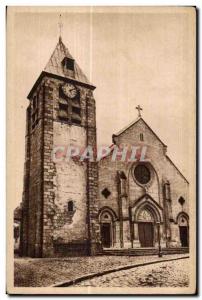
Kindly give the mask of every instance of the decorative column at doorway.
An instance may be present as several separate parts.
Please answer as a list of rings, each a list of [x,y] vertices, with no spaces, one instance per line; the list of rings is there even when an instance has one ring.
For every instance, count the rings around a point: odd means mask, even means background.
[[[134,234],[133,247],[136,248],[140,247],[139,235],[138,230],[138,223],[134,223]]]

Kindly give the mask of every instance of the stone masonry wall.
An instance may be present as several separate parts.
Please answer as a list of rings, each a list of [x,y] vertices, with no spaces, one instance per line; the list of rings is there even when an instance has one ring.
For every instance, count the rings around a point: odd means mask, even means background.
[[[33,129],[31,118],[32,113],[33,99],[30,100],[31,106],[31,111],[27,121],[28,126],[27,139],[26,144],[30,154],[26,157],[25,170],[25,183],[23,203],[24,207],[23,227],[22,236],[23,241],[22,246],[24,255],[35,257],[48,257],[56,255],[55,251],[62,251],[64,244],[71,248],[78,244],[82,250],[82,246],[85,254],[95,252],[95,243],[100,245],[99,230],[99,226],[97,220],[97,180],[98,176],[97,163],[80,162],[75,159],[71,159],[67,162],[56,163],[53,159],[53,150],[55,146],[67,146],[71,144],[79,146],[82,151],[89,144],[96,148],[96,133],[95,102],[91,92],[89,95],[89,88],[82,86],[78,84],[77,87],[80,91],[81,103],[81,125],[73,125],[61,121],[58,116],[59,108],[59,87],[62,81],[56,78],[44,77],[32,96],[39,95],[39,116],[37,125]],[[73,212],[68,212],[68,201],[73,201]],[[68,249],[64,247],[64,253]]]
[[[55,162],[56,173],[54,180],[55,204],[54,227],[54,241],[61,243],[68,243],[80,240],[80,241],[87,240],[86,207],[86,163],[71,159],[67,161],[65,159],[60,162]],[[54,146],[64,145],[65,147],[71,144],[76,145],[81,148],[84,148],[86,144],[86,131],[84,128],[77,126],[73,126],[66,124],[62,124],[58,122],[54,122]],[[73,200],[73,214],[68,211],[68,202]]]
[[[54,189],[54,181],[55,167],[52,159],[53,141],[53,118],[54,96],[54,81],[47,78],[45,78],[44,89],[44,105],[43,109],[44,115],[43,138],[43,205],[42,210],[43,232],[43,239],[42,243],[43,247],[43,254],[42,252],[43,257],[47,257],[52,256],[54,252],[53,243],[54,216],[54,202],[55,198]]]
[[[59,80],[51,78],[46,84],[50,91],[46,103],[47,116],[53,121],[48,123],[44,131],[45,136],[44,141],[44,146],[47,140],[47,148],[44,149],[44,168],[48,167],[44,174],[47,178],[47,185],[44,189],[44,195],[47,199],[47,210],[44,202],[44,249],[49,247],[51,244],[55,247],[46,255],[51,255],[51,251],[61,252],[68,253],[68,248],[70,249],[76,245],[80,245],[80,248],[91,247],[86,245],[89,241],[94,239],[95,234],[99,235],[99,229],[96,223],[97,184],[97,164],[93,165],[85,161],[80,163],[77,159],[63,160],[59,162],[54,162],[50,152],[56,147],[61,146],[66,147],[70,145],[77,146],[82,150],[89,144],[96,148],[95,103],[93,97],[89,98],[89,89],[82,86],[76,85],[80,92],[81,114],[81,125],[72,125],[60,120],[58,116],[59,108],[59,87],[62,82]],[[73,212],[68,212],[68,202],[73,200]]]
[[[87,209],[88,209],[87,213],[88,231],[89,251],[88,255],[94,255],[102,250],[101,244],[100,233],[100,228],[98,218],[99,205],[98,204],[98,162],[92,162],[88,160],[87,163],[87,187],[86,185],[87,193]],[[87,128],[87,145],[92,147],[93,149],[97,149],[96,126],[96,112],[95,101],[91,92],[89,92],[86,100],[86,114],[87,120],[86,124]],[[96,159],[96,155],[94,152],[94,160]]]
[[[86,162],[80,162],[72,158],[67,161],[65,158],[59,162],[54,162],[55,171],[54,178],[54,193],[55,197],[54,204],[54,213],[53,244],[54,242],[56,252],[63,252],[62,254],[68,253],[70,255],[68,248],[75,247],[71,245],[80,245],[80,248],[84,247],[87,240],[88,233],[86,216],[87,212],[86,183]],[[60,80],[54,79],[53,96],[53,120],[54,118],[53,127],[53,147],[64,146],[66,150],[69,145],[76,146],[83,151],[86,146],[87,142],[85,123],[86,125],[86,96],[89,89],[76,85],[80,93],[81,115],[81,126],[77,125],[73,125],[63,122],[59,118],[59,87],[62,82]],[[68,202],[73,200],[73,212],[68,212]]]
[[[29,210],[29,191],[30,171],[30,127],[31,125],[29,121],[31,117],[31,105],[29,104],[26,111],[26,124],[25,145],[25,153],[24,174],[23,188],[22,207],[22,220],[20,238],[20,255],[22,256],[26,256],[28,251],[28,240]]]
[[[163,186],[166,181],[170,181],[171,197],[171,203],[174,222],[176,222],[176,217],[182,210],[182,208],[178,201],[179,197],[181,196],[185,199],[185,203],[183,209],[188,215],[188,184],[186,180],[174,166],[166,156],[166,148],[141,119],[139,121],[124,132],[119,136],[114,139],[117,145],[122,145],[147,146],[146,158],[150,159],[152,179],[146,190],[135,181],[132,170],[136,163],[112,162],[111,159],[111,155],[101,160],[99,164],[99,208],[101,209],[106,206],[110,207],[118,216],[119,211],[118,204],[118,194],[116,178],[117,171],[124,171],[127,178],[127,183],[128,203],[133,206],[138,199],[146,193],[149,194],[165,211],[163,192]],[[107,188],[111,193],[106,199],[102,194],[102,189]],[[174,238],[179,240],[179,234],[178,229],[172,229]],[[140,142],[140,133],[144,133],[144,141]],[[127,236],[128,232],[123,233]],[[164,234],[166,229],[164,228]],[[179,246],[179,243],[175,245]]]
[[[42,191],[41,193],[42,182],[41,178],[42,170],[42,120],[43,94],[43,89],[41,84],[36,91],[34,95],[38,95],[39,102],[38,111],[38,123],[33,129],[32,127],[33,99],[30,100],[30,104],[28,109],[29,113],[27,116],[26,146],[25,156],[26,155],[25,161],[24,180],[23,205],[23,215],[22,238],[22,255],[26,255],[34,257],[41,256],[42,223],[41,212],[41,206],[42,204],[41,199]]]

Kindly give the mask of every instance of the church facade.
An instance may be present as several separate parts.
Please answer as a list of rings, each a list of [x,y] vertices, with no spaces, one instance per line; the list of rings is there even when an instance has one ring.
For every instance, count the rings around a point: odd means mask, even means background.
[[[147,152],[144,161],[138,160],[134,162],[127,161],[127,163],[120,160],[114,162],[110,157],[114,154],[110,154],[101,160],[99,164],[99,219],[101,230],[102,243],[107,247],[139,248],[156,247],[160,244],[162,248],[183,247],[188,247],[188,233],[189,227],[188,204],[188,182],[166,154],[167,148],[143,119],[140,116],[136,121],[117,134],[113,136],[113,142],[118,148],[129,147],[135,145],[141,149],[142,145],[146,145]],[[121,149],[120,155],[123,154]]]
[[[88,148],[97,149],[96,124],[96,104],[93,94],[95,87],[91,84],[65,46],[60,37],[52,56],[28,95],[29,103],[27,110],[26,131],[26,145],[24,171],[24,187],[22,205],[22,218],[20,251],[22,256],[41,257],[47,257],[75,255],[96,255],[106,248],[124,249],[129,248],[157,248],[160,244],[162,248],[174,248],[189,247],[189,235],[188,182],[166,154],[167,148],[140,115],[137,120],[115,135],[113,135],[113,146],[121,150],[124,146],[129,148],[134,145],[140,147],[147,145],[146,159],[129,161],[112,160],[112,151],[98,162],[96,158],[96,152],[93,153],[94,159],[80,161],[74,155],[69,159],[63,159],[63,152],[60,153],[61,146],[65,147],[71,145],[84,149]],[[56,162],[52,156],[57,152],[60,158]]]

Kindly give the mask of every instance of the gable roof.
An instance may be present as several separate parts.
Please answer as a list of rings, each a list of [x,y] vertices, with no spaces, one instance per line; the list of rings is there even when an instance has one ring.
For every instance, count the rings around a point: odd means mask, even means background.
[[[64,44],[61,38],[61,36],[49,60],[44,69],[35,83],[28,96],[28,99],[30,99],[33,92],[38,85],[42,78],[46,75],[52,76],[55,78],[60,78],[78,82],[88,86],[94,89],[95,87],[94,85],[90,83],[90,82],[79,66],[70,53],[68,49]],[[64,70],[64,69],[62,65],[62,62],[65,57],[69,58],[74,60],[74,72],[68,72],[68,75]]]
[[[178,172],[185,181],[189,184],[189,182],[181,172],[170,158],[167,154],[166,157],[166,158],[173,166]]]
[[[155,136],[160,142],[163,146],[167,148],[167,147],[157,135],[151,128],[144,120],[142,117],[138,117],[135,121],[132,122],[128,125],[122,129],[116,134],[113,134],[112,138],[114,143],[115,143],[114,138],[115,137],[117,137],[124,133],[126,131],[134,125],[138,123],[141,119],[143,122]],[[167,154],[165,155],[167,160],[171,163],[178,172],[183,179],[189,184],[188,180],[185,177],[173,162]]]
[[[128,125],[122,129],[116,134],[113,134],[113,137],[117,137],[124,133],[126,131],[134,125],[138,123],[140,120],[143,121],[143,122],[155,136],[160,142],[163,146],[167,147],[163,142],[151,128],[144,120],[142,117],[138,117],[135,121],[132,122]]]

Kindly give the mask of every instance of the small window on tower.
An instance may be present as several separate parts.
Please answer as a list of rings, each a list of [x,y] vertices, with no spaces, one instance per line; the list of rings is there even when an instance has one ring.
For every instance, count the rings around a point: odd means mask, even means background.
[[[140,141],[144,141],[144,138],[143,133],[140,133]]]
[[[73,212],[74,207],[73,202],[74,201],[68,201],[68,210],[69,212]]]
[[[74,60],[70,58],[66,57],[65,57],[62,62],[63,67],[64,67],[69,70],[74,71]]]
[[[33,97],[32,101],[31,110],[32,129],[34,129],[38,123],[39,119],[39,94],[37,94]]]

